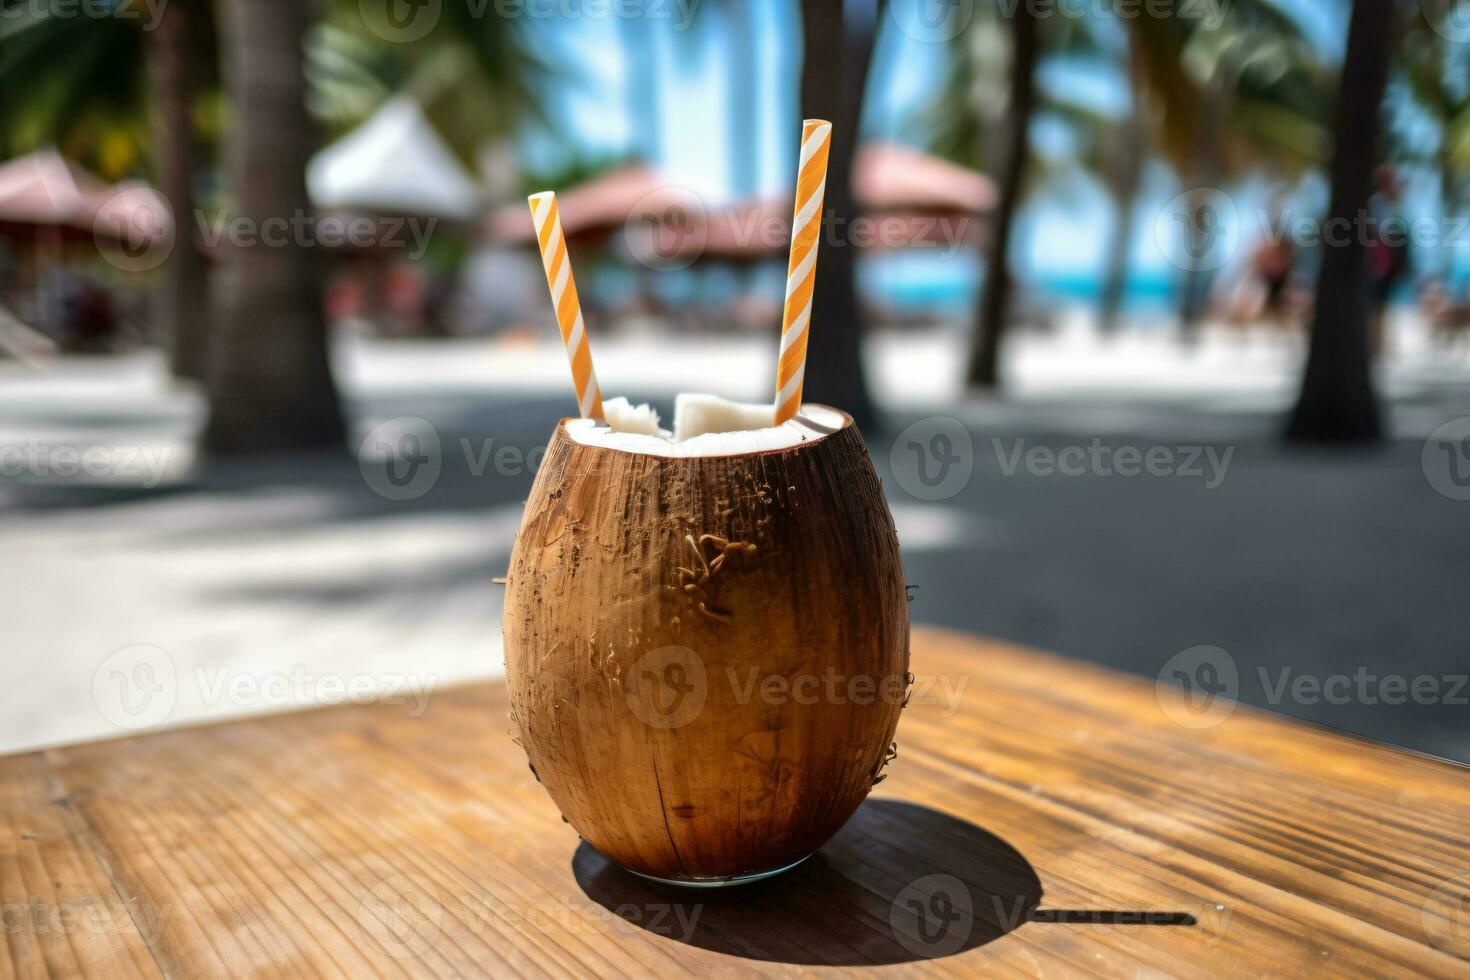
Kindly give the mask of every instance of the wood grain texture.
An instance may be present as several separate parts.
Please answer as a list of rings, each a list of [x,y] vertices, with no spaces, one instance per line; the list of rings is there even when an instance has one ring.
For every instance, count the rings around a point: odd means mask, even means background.
[[[1217,727],[1194,730],[1168,720],[1152,685],[1028,650],[916,629],[912,663],[920,683],[898,729],[900,753],[884,783],[817,857],[777,880],[721,894],[663,888],[626,875],[576,838],[510,742],[507,693],[500,683],[437,691],[422,718],[392,704],[317,710],[0,758],[0,976],[596,976],[797,974],[825,965],[846,973],[872,965],[925,974],[990,972],[1002,976],[1470,976],[1470,778],[1465,769],[1239,708]]]
[[[826,843],[870,792],[886,764],[907,687],[909,625],[896,531],[864,443],[846,415],[841,428],[787,448],[718,456],[666,458],[576,443],[559,424],[537,475],[511,560],[504,615],[507,680],[516,724],[534,772],[576,830],[600,852],[634,870],[664,878],[705,879],[760,873],[788,866]]]

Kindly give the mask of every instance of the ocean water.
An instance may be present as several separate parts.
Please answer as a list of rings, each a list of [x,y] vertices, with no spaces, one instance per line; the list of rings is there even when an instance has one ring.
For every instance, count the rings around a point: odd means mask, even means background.
[[[905,313],[927,311],[943,315],[960,315],[972,307],[983,281],[983,265],[970,255],[943,256],[903,253],[866,259],[859,266],[860,287],[866,299],[879,307]],[[1036,270],[1017,276],[1017,283],[1025,298],[1044,304],[1071,305],[1097,302],[1103,285],[1100,278],[1090,271],[1060,272]],[[1135,270],[1128,276],[1123,303],[1125,311],[1132,313],[1162,312],[1172,308],[1179,294],[1179,276],[1156,271]]]
[[[929,315],[941,318],[964,316],[974,307],[984,276],[982,262],[969,252],[950,255],[916,250],[863,256],[858,263],[859,290],[867,304],[898,315]],[[778,302],[784,285],[785,266],[775,261],[762,266],[737,270],[717,267],[664,271],[633,270],[610,262],[590,271],[584,291],[594,292],[598,300],[613,306],[628,300],[640,289],[650,290],[671,306],[701,305],[716,308],[752,291],[762,292]],[[1051,270],[1034,268],[1016,275],[1022,304],[1046,306],[1093,305],[1099,300],[1103,282],[1095,270]],[[1182,269],[1153,267],[1130,269],[1123,299],[1123,313],[1135,316],[1169,315],[1177,307],[1184,278]],[[1396,293],[1396,302],[1413,301],[1417,285],[1409,276]],[[1451,292],[1464,293],[1470,286],[1469,269],[1451,283]],[[1229,268],[1216,272],[1216,283],[1228,282],[1240,273]]]

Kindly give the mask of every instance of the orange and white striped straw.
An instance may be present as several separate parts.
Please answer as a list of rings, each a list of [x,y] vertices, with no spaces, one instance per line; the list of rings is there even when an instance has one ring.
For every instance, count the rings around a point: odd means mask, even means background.
[[[593,367],[591,352],[558,211],[555,192],[535,193],[528,198],[542,261],[561,333],[570,363],[580,416],[602,421],[604,412],[599,388]]]
[[[788,270],[777,371],[774,424],[778,425],[794,417],[800,410],[815,279],[815,269],[822,218],[822,206],[830,145],[831,122],[808,119],[803,123]]]

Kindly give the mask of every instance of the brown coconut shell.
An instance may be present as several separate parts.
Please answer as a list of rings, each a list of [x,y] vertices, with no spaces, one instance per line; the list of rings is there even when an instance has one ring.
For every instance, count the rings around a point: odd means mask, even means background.
[[[573,828],[602,854],[632,870],[664,878],[707,879],[772,871],[805,857],[831,838],[864,799],[888,762],[907,685],[909,627],[905,587],[894,524],[862,439],[847,416],[839,429],[789,448],[701,458],[668,458],[579,444],[558,424],[531,492],[509,570],[504,618],[507,675],[514,721],[533,770]]]

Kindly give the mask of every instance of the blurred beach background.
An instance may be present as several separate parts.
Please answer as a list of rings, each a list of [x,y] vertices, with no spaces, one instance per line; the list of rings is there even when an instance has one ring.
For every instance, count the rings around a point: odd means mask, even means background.
[[[848,409],[861,423],[899,525],[914,619],[1030,644],[1199,691],[1202,712],[1219,697],[1470,762],[1470,180],[1470,2],[1365,0],[351,0],[0,0],[0,726],[0,752],[354,698],[398,698],[415,711],[441,686],[500,674],[499,586],[541,449],[575,403],[524,196],[556,190],[602,390],[669,411],[680,390],[771,400],[801,119],[835,122],[806,396]]]

